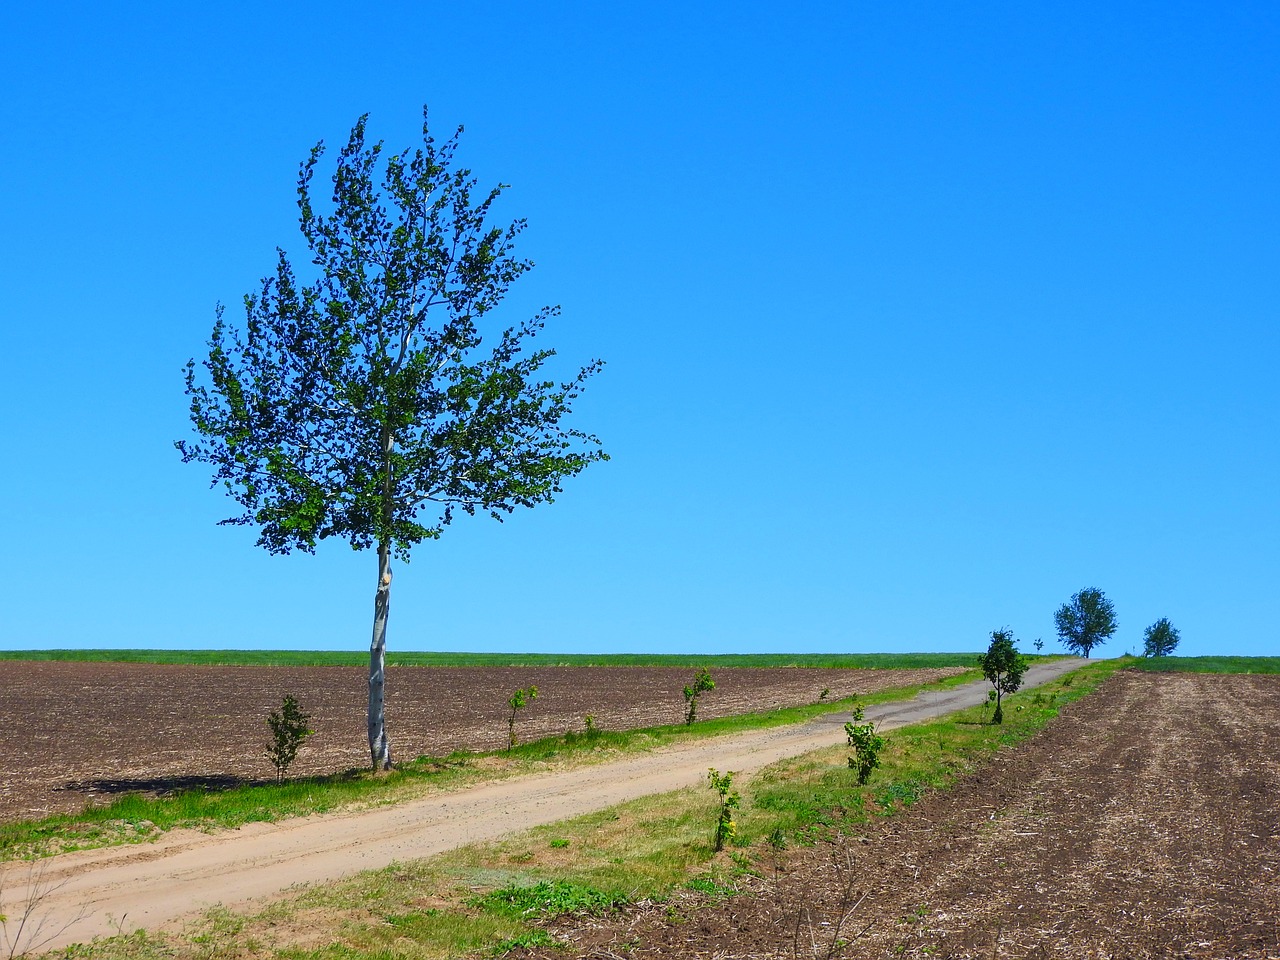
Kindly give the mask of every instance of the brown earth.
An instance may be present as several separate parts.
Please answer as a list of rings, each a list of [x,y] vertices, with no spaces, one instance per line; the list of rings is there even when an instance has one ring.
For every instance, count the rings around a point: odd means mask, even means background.
[[[570,948],[525,956],[614,958],[899,957],[964,958],[1280,958],[1280,677],[1119,673],[1093,695],[1071,706],[1042,735],[1009,749],[956,788],[925,797],[907,813],[822,845],[773,853],[742,895],[710,904],[690,893],[685,901],[632,909],[620,918],[558,929]]]
[[[223,787],[273,774],[264,754],[268,734],[265,719],[286,694],[295,696],[311,717],[315,732],[289,773],[300,777],[366,766],[366,672],[358,667],[157,666],[150,664],[0,661],[0,816],[0,820],[31,819],[55,812],[70,812],[130,790],[155,795],[186,787]],[[388,669],[386,710],[394,757],[441,756],[458,749],[496,749],[506,744],[507,699],[515,689],[537,684],[540,696],[520,712],[517,731],[523,740],[582,728],[584,715],[592,712],[600,729],[620,729],[679,722],[684,710],[683,688],[693,677],[689,669],[614,667],[392,667]],[[825,687],[832,699],[933,680],[959,672],[959,668],[923,670],[745,669],[715,670],[716,688],[703,696],[698,716],[708,718],[816,701]]]

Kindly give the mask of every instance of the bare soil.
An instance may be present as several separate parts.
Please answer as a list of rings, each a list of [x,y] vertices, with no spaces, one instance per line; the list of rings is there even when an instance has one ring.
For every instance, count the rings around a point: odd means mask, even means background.
[[[311,715],[314,731],[290,773],[299,776],[330,773],[368,765],[365,726],[367,681],[364,669],[343,667],[299,668],[0,661],[0,816],[0,820],[32,819],[56,812],[72,812],[130,790],[155,795],[192,787],[220,788],[273,775],[264,753],[269,731],[264,720],[288,693]],[[386,710],[394,757],[443,756],[455,750],[496,749],[506,744],[509,695],[516,689],[536,685],[540,696],[519,712],[518,733],[522,740],[582,729],[585,715],[592,712],[600,729],[622,729],[681,722],[684,706],[682,691],[693,671],[675,668],[589,667],[389,667]],[[739,669],[716,670],[716,688],[702,697],[698,716],[710,718],[817,701],[826,687],[832,699],[938,679],[961,671],[957,668],[923,670]]]
[[[683,901],[632,909],[616,919],[560,927],[570,948],[524,956],[616,958],[897,957],[964,958],[1280,958],[1280,677],[1119,673],[1095,694],[1076,703],[1038,737],[1005,751],[958,787],[926,797],[904,814],[826,844],[772,853],[741,895],[712,903],[691,893]]]

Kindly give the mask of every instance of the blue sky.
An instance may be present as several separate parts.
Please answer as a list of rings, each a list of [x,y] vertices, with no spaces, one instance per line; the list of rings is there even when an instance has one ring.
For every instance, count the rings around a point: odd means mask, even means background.
[[[219,300],[235,307],[273,266],[275,246],[301,254],[293,195],[297,166],[317,139],[340,144],[359,114],[395,149],[414,144],[424,103],[438,133],[466,125],[459,157],[486,184],[508,182],[499,215],[530,220],[519,250],[538,264],[512,291],[501,319],[514,323],[547,302],[564,308],[545,336],[567,364],[607,360],[576,412],[613,457],[571,482],[557,502],[498,523],[464,519],[397,571],[387,643],[393,650],[670,651],[674,652],[975,650],[1000,626],[1056,650],[1052,612],[1082,586],[1099,586],[1115,604],[1121,629],[1101,654],[1140,650],[1143,627],[1165,615],[1183,632],[1182,653],[1280,654],[1280,377],[1280,7],[1270,3],[888,4],[587,4],[344,4],[20,5],[0,14],[0,172],[5,188],[0,315],[0,646],[366,648],[377,559],[327,542],[315,556],[268,557],[250,531],[214,526],[232,507],[172,445],[189,434],[180,368],[203,350]]]

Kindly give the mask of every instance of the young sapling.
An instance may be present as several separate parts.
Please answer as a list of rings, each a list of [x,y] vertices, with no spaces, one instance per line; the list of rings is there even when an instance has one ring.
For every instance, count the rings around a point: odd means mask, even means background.
[[[864,719],[863,707],[859,706],[854,708],[852,721],[845,723],[848,746],[854,750],[854,755],[848,758],[848,768],[857,771],[857,781],[859,785],[865,785],[874,769],[880,764],[879,755],[886,742],[884,738],[876,733],[874,722],[858,723]]]
[[[275,768],[277,784],[283,782],[286,771],[292,764],[305,740],[315,733],[307,726],[311,716],[301,710],[296,699],[290,695],[285,695],[280,711],[272,711],[266,721],[272,733],[272,741],[266,748],[267,757]]]
[[[733,811],[740,805],[740,795],[732,789],[733,771],[727,771],[722,774],[712,767],[707,775],[712,788],[719,794],[720,804],[714,839],[714,851],[719,852],[736,834],[736,824],[733,817]]]
[[[515,747],[517,743],[515,728],[517,712],[529,702],[538,698],[538,690],[535,685],[528,688],[516,690],[508,700],[508,705],[510,709],[510,714],[508,718],[509,751]]]
[[[685,725],[691,725],[695,722],[698,700],[704,692],[714,689],[715,683],[708,669],[703,666],[695,676],[692,685],[684,686],[683,693],[687,705],[685,720]]]

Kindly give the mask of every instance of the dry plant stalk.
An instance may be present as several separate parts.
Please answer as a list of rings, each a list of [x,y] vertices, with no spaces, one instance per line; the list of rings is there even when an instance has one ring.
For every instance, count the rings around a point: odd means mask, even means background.
[[[840,899],[836,921],[828,924],[829,928],[820,939],[814,924],[812,914],[807,906],[802,906],[797,909],[796,921],[792,937],[792,956],[797,960],[800,956],[800,946],[802,930],[807,933],[807,955],[814,960],[832,960],[841,947],[846,946],[866,933],[872,927],[870,922],[846,939],[842,936],[846,926],[869,895],[869,890],[857,895],[855,888],[855,873],[852,853],[847,849],[832,853],[832,866],[840,893]]]
[[[19,890],[25,888],[25,895],[13,905],[9,905],[6,891],[12,889],[8,882],[11,872],[11,864],[0,863],[0,947],[6,960],[14,960],[29,953],[38,951],[84,917],[87,909],[83,904],[75,916],[57,925],[51,924],[51,910],[41,910],[43,903],[67,883],[66,879],[54,883],[46,879],[46,863],[32,861],[27,864],[25,881],[17,884]]]

